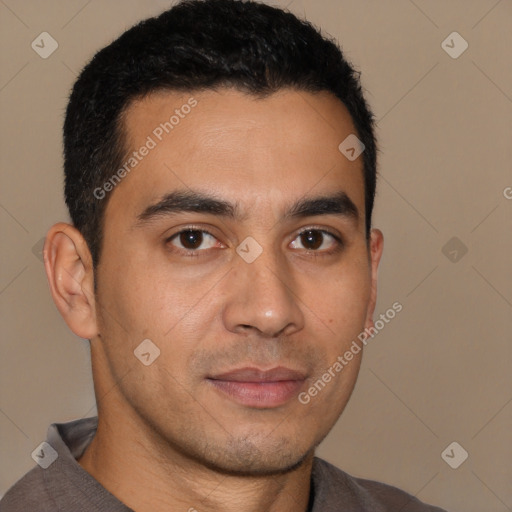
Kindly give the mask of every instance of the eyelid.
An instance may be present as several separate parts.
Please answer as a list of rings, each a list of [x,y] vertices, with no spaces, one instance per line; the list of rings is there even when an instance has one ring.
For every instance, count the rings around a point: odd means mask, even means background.
[[[179,257],[192,258],[196,258],[207,257],[212,254],[212,250],[224,249],[226,246],[217,236],[203,226],[187,225],[181,227],[170,236],[165,237],[164,242],[167,251]],[[204,249],[188,249],[176,246],[171,243],[175,238],[180,236],[183,233],[188,231],[196,231],[212,237],[222,247],[211,247]]]
[[[218,236],[217,236],[209,230],[203,226],[189,225],[187,225],[183,227],[180,227],[178,231],[173,232],[173,234],[169,236],[166,236],[165,241],[166,242],[168,242],[179,235],[185,232],[190,231],[196,231],[200,232],[205,233],[217,239],[218,241]]]
[[[318,231],[329,235],[336,239],[338,242],[343,243],[345,238],[336,230],[322,226],[312,225],[313,226],[308,226],[300,229],[295,235],[293,240],[302,234],[308,231]]]
[[[322,234],[331,236],[334,241],[334,247],[329,249],[320,250],[316,249],[291,249],[294,251],[310,254],[316,257],[329,256],[337,253],[344,249],[346,245],[344,237],[338,232],[322,226],[307,226],[299,230],[288,244],[289,245],[293,243],[296,239],[306,232],[311,231],[317,231],[322,233]]]

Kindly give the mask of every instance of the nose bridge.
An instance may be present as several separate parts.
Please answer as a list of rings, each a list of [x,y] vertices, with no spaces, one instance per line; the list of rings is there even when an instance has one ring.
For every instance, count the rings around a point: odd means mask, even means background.
[[[288,334],[303,327],[303,314],[294,291],[293,275],[289,271],[287,263],[278,252],[267,247],[250,263],[241,256],[236,262],[230,285],[231,291],[225,310],[225,322],[228,329],[234,331],[250,328],[256,329],[267,336],[275,336],[283,333]]]
[[[265,250],[258,259],[244,269],[248,277],[248,284],[254,291],[255,299],[259,300],[265,308],[281,302],[290,302],[293,297],[293,277],[288,270],[286,262],[282,261],[277,254],[270,250]]]

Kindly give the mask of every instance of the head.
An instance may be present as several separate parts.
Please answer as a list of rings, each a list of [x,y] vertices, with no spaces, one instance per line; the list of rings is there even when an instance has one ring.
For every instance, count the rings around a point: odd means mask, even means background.
[[[95,55],[75,83],[66,114],[64,129],[65,197],[74,226],[58,224],[49,231],[44,256],[53,297],[69,326],[77,335],[90,339],[100,422],[120,413],[130,417],[157,443],[218,470],[261,473],[281,471],[299,464],[326,435],[348,402],[358,373],[360,353],[306,405],[295,396],[315,383],[371,322],[376,298],[377,268],[382,250],[382,234],[370,228],[376,181],[376,145],[372,115],[364,99],[358,77],[337,46],[309,24],[286,12],[260,3],[231,0],[184,1],[157,17],[141,22]],[[221,375],[244,366],[265,370],[283,366],[296,372],[288,394],[276,385],[273,403],[261,399],[261,391],[249,387],[244,400]],[[365,146],[359,158],[349,159],[338,150],[339,143],[355,134]],[[135,357],[144,352],[147,365]]]

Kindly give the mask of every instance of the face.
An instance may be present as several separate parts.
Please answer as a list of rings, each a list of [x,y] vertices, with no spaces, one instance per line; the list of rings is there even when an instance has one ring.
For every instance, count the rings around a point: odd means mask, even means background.
[[[337,147],[355,129],[345,108],[334,96],[285,90],[262,99],[228,89],[190,94],[158,93],[131,104],[124,119],[129,150],[138,152],[137,163],[109,195],[105,216],[103,249],[97,272],[96,316],[99,335],[92,340],[92,351],[103,353],[94,369],[96,383],[116,381],[126,414],[134,415],[158,440],[194,460],[223,471],[269,473],[290,468],[305,459],[330,430],[347,403],[357,377],[361,352],[306,400],[304,396],[371,323],[375,294],[375,277],[381,247],[377,231],[368,243],[365,234],[364,187],[361,157],[350,162]],[[144,350],[147,366],[135,358],[134,351],[145,340]],[[178,108],[179,113],[168,133],[161,127]]]

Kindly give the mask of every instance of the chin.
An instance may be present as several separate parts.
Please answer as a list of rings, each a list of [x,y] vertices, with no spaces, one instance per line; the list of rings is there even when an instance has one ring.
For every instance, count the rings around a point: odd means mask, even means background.
[[[225,447],[217,457],[210,453],[207,461],[203,460],[203,464],[220,473],[243,476],[267,476],[287,473],[295,470],[312,458],[314,449],[305,450],[298,446],[290,445],[291,439],[280,441],[279,446],[275,443],[261,447],[257,444],[247,439],[229,440]]]

